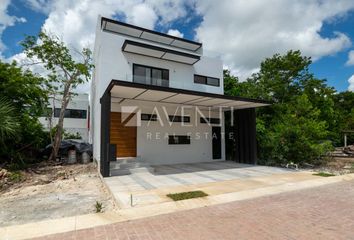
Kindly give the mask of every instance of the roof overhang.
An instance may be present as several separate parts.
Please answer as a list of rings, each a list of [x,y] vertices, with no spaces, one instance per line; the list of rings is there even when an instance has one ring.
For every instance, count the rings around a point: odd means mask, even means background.
[[[190,54],[169,49],[155,46],[139,42],[131,41],[126,39],[122,47],[122,51],[141,55],[157,58],[176,62],[192,65],[201,59],[199,55]]]
[[[262,100],[239,97],[210,93],[179,89],[173,88],[142,84],[117,80],[112,80],[106,91],[110,92],[112,98],[115,98],[115,102],[121,102],[126,99],[148,102],[156,102],[169,104],[188,105],[201,107],[231,109],[240,109],[261,107],[270,105],[270,102]]]
[[[129,24],[102,17],[101,22],[101,26],[102,30],[113,33],[122,34],[128,36],[146,40],[155,42],[160,44],[164,44],[170,46],[194,52],[201,48],[202,44],[197,42],[169,35],[151,30]]]

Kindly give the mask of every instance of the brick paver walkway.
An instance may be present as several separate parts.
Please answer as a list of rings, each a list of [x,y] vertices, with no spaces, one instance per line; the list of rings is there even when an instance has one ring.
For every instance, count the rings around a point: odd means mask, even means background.
[[[248,200],[219,205],[152,217],[139,220],[118,223],[89,229],[47,236],[39,239],[83,239],[87,240],[94,239],[125,239],[160,240],[179,239],[183,240],[196,239],[291,239],[354,239],[354,181],[348,181],[315,188]]]

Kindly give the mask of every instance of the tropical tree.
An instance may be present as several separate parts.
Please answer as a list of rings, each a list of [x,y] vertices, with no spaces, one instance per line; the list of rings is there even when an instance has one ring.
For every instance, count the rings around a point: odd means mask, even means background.
[[[9,139],[15,138],[17,137],[19,132],[18,130],[20,126],[18,120],[16,116],[16,111],[15,107],[12,106],[11,102],[7,100],[4,98],[0,98],[0,145],[3,146],[6,140]]]
[[[32,59],[38,63],[42,64],[49,73],[48,78],[53,87],[58,93],[62,95],[61,102],[61,108],[56,132],[55,133],[53,144],[53,149],[49,159],[53,160],[56,159],[62,138],[63,132],[64,113],[70,100],[74,94],[74,90],[81,84],[88,81],[90,77],[90,72],[93,66],[91,62],[91,52],[88,48],[84,48],[81,52],[75,51],[78,53],[80,60],[76,60],[72,55],[68,47],[56,36],[52,36],[44,32],[41,32],[38,37],[28,36],[22,43],[24,50],[28,57]]]
[[[27,162],[32,161],[33,153],[47,143],[42,126],[37,119],[42,115],[44,106],[47,105],[46,79],[33,74],[28,70],[24,70],[15,63],[4,63],[0,61],[0,93],[1,99],[0,128],[2,128],[1,138],[3,143],[0,149],[0,158],[4,161],[23,165]]]
[[[227,74],[225,74],[226,82],[225,89],[225,93],[233,95],[239,93],[240,96],[263,99],[273,102],[272,106],[257,109],[257,136],[259,147],[260,162],[268,164],[284,164],[288,162],[305,163],[315,163],[331,149],[331,128],[335,127],[336,121],[333,98],[334,89],[327,86],[324,80],[318,79],[308,70],[311,63],[311,58],[302,56],[300,51],[290,51],[283,55],[276,54],[270,58],[265,59],[261,64],[260,71],[249,78],[244,82],[231,81],[238,78],[232,78]]]

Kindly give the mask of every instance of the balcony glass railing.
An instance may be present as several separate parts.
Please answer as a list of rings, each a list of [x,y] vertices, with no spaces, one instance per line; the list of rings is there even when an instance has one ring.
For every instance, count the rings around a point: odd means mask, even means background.
[[[169,80],[156,78],[149,78],[141,76],[135,75],[133,75],[133,82],[142,84],[151,85],[167,87],[169,87]]]

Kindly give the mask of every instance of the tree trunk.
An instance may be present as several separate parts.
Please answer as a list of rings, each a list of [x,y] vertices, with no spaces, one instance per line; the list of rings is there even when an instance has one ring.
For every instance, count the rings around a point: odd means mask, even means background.
[[[61,104],[61,108],[60,112],[59,119],[57,126],[57,130],[54,137],[53,146],[51,154],[49,158],[49,160],[55,161],[57,157],[60,146],[62,140],[63,126],[65,110],[66,110],[70,98],[70,94],[69,90],[70,86],[65,86],[65,87]]]

